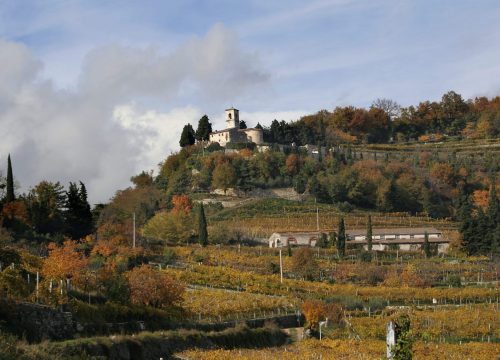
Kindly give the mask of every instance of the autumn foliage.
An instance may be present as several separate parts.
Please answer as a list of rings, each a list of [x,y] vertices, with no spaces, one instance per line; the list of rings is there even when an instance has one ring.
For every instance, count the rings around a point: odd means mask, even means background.
[[[83,253],[83,252],[78,249],[78,242],[71,240],[66,240],[62,246],[58,246],[54,243],[48,244],[49,256],[45,260],[42,267],[42,273],[45,278],[50,279],[59,279],[61,280],[72,279],[74,283],[81,283],[85,276],[85,269],[88,264],[88,260]]]
[[[317,329],[319,325],[319,322],[328,319],[329,322],[337,324],[342,320],[343,315],[342,308],[339,304],[331,303],[326,303],[322,301],[312,299],[314,300],[307,300],[301,305],[302,310],[307,322],[307,327],[311,329]]]
[[[130,286],[131,303],[156,307],[164,307],[180,305],[183,299],[184,287],[182,286],[165,273],[154,269],[148,265],[141,265],[128,272],[125,274]]]

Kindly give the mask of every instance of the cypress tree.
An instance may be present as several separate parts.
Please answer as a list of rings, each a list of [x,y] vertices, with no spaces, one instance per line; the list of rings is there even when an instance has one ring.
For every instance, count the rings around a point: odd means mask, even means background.
[[[371,252],[372,250],[372,228],[371,215],[368,216],[367,231],[367,235],[366,235],[368,251]]]
[[[337,248],[339,255],[340,258],[344,257],[345,253],[346,241],[345,224],[344,219],[342,216],[339,221],[338,231],[337,242]]]
[[[191,125],[189,124],[188,124],[184,126],[179,143],[180,147],[184,147],[195,144],[195,134],[193,129]]]
[[[212,126],[207,115],[204,115],[199,121],[197,130],[196,131],[196,140],[200,141],[204,141],[209,140],[209,135],[212,131]]]
[[[206,219],[203,205],[204,204],[200,203],[199,210],[199,214],[198,218],[199,224],[198,237],[199,243],[203,246],[209,245],[208,244],[208,236]]]
[[[15,200],[14,186],[13,173],[12,167],[10,153],[8,156],[7,181],[7,185],[6,202],[11,202]]]
[[[424,241],[423,248],[426,258],[429,258],[431,255],[430,248],[429,237],[427,232],[426,230],[424,237]]]

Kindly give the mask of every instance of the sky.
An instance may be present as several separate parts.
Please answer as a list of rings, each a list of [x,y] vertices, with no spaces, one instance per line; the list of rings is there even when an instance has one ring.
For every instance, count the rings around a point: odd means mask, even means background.
[[[202,114],[208,114],[216,130],[224,127],[224,109],[233,106],[240,109],[240,116],[250,126],[269,124],[274,119],[292,121],[305,114],[347,105],[368,107],[376,98],[390,98],[405,106],[425,100],[439,100],[446,91],[454,90],[466,98],[500,96],[500,1],[496,0],[243,0],[239,1],[223,0],[0,0],[0,165],[5,176],[7,154],[11,154],[19,194],[25,192],[42,180],[59,181],[66,186],[69,181],[83,181],[87,186],[91,203],[106,202],[120,189],[130,186],[130,177],[144,170],[157,170],[160,162],[179,149],[178,142],[182,128],[187,122],[195,126]]]

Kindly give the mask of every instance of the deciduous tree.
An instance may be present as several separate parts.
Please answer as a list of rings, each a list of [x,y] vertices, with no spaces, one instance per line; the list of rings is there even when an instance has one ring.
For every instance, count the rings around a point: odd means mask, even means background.
[[[178,283],[168,275],[160,271],[154,269],[148,265],[142,265],[133,269],[125,274],[129,284],[130,290],[130,296],[132,303],[137,304],[163,308],[180,305],[183,299],[184,287]]]

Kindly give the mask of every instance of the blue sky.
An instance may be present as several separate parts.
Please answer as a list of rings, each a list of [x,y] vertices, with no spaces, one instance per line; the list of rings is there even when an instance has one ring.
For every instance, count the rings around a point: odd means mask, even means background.
[[[223,127],[222,110],[231,105],[238,107],[251,126],[256,122],[269,123],[275,117],[293,121],[302,114],[341,105],[369,106],[374,99],[382,97],[393,99],[405,106],[427,99],[437,100],[447,91],[454,90],[467,97],[500,95],[500,2],[496,0],[425,0],[235,1],[224,0],[202,1],[124,1],[0,0],[0,79],[5,89],[0,84],[0,122],[16,124],[0,148],[0,162],[8,151],[26,161],[19,171],[19,180],[23,189],[33,185],[33,178],[83,179],[89,182],[99,200],[107,199],[118,188],[126,184],[131,173],[156,166],[169,152],[177,149],[177,138],[184,123],[196,121],[206,112],[218,128]],[[63,165],[64,170],[48,166],[44,173],[38,166],[43,161]],[[84,155],[89,156],[89,162],[77,166],[69,159]],[[57,150],[62,142],[74,149],[65,157]],[[34,134],[32,129],[46,127],[53,130],[43,136]],[[45,155],[29,164],[32,153]],[[121,172],[112,166],[117,163],[122,166]],[[97,160],[99,169],[91,167]],[[98,149],[93,155],[89,147]]]

